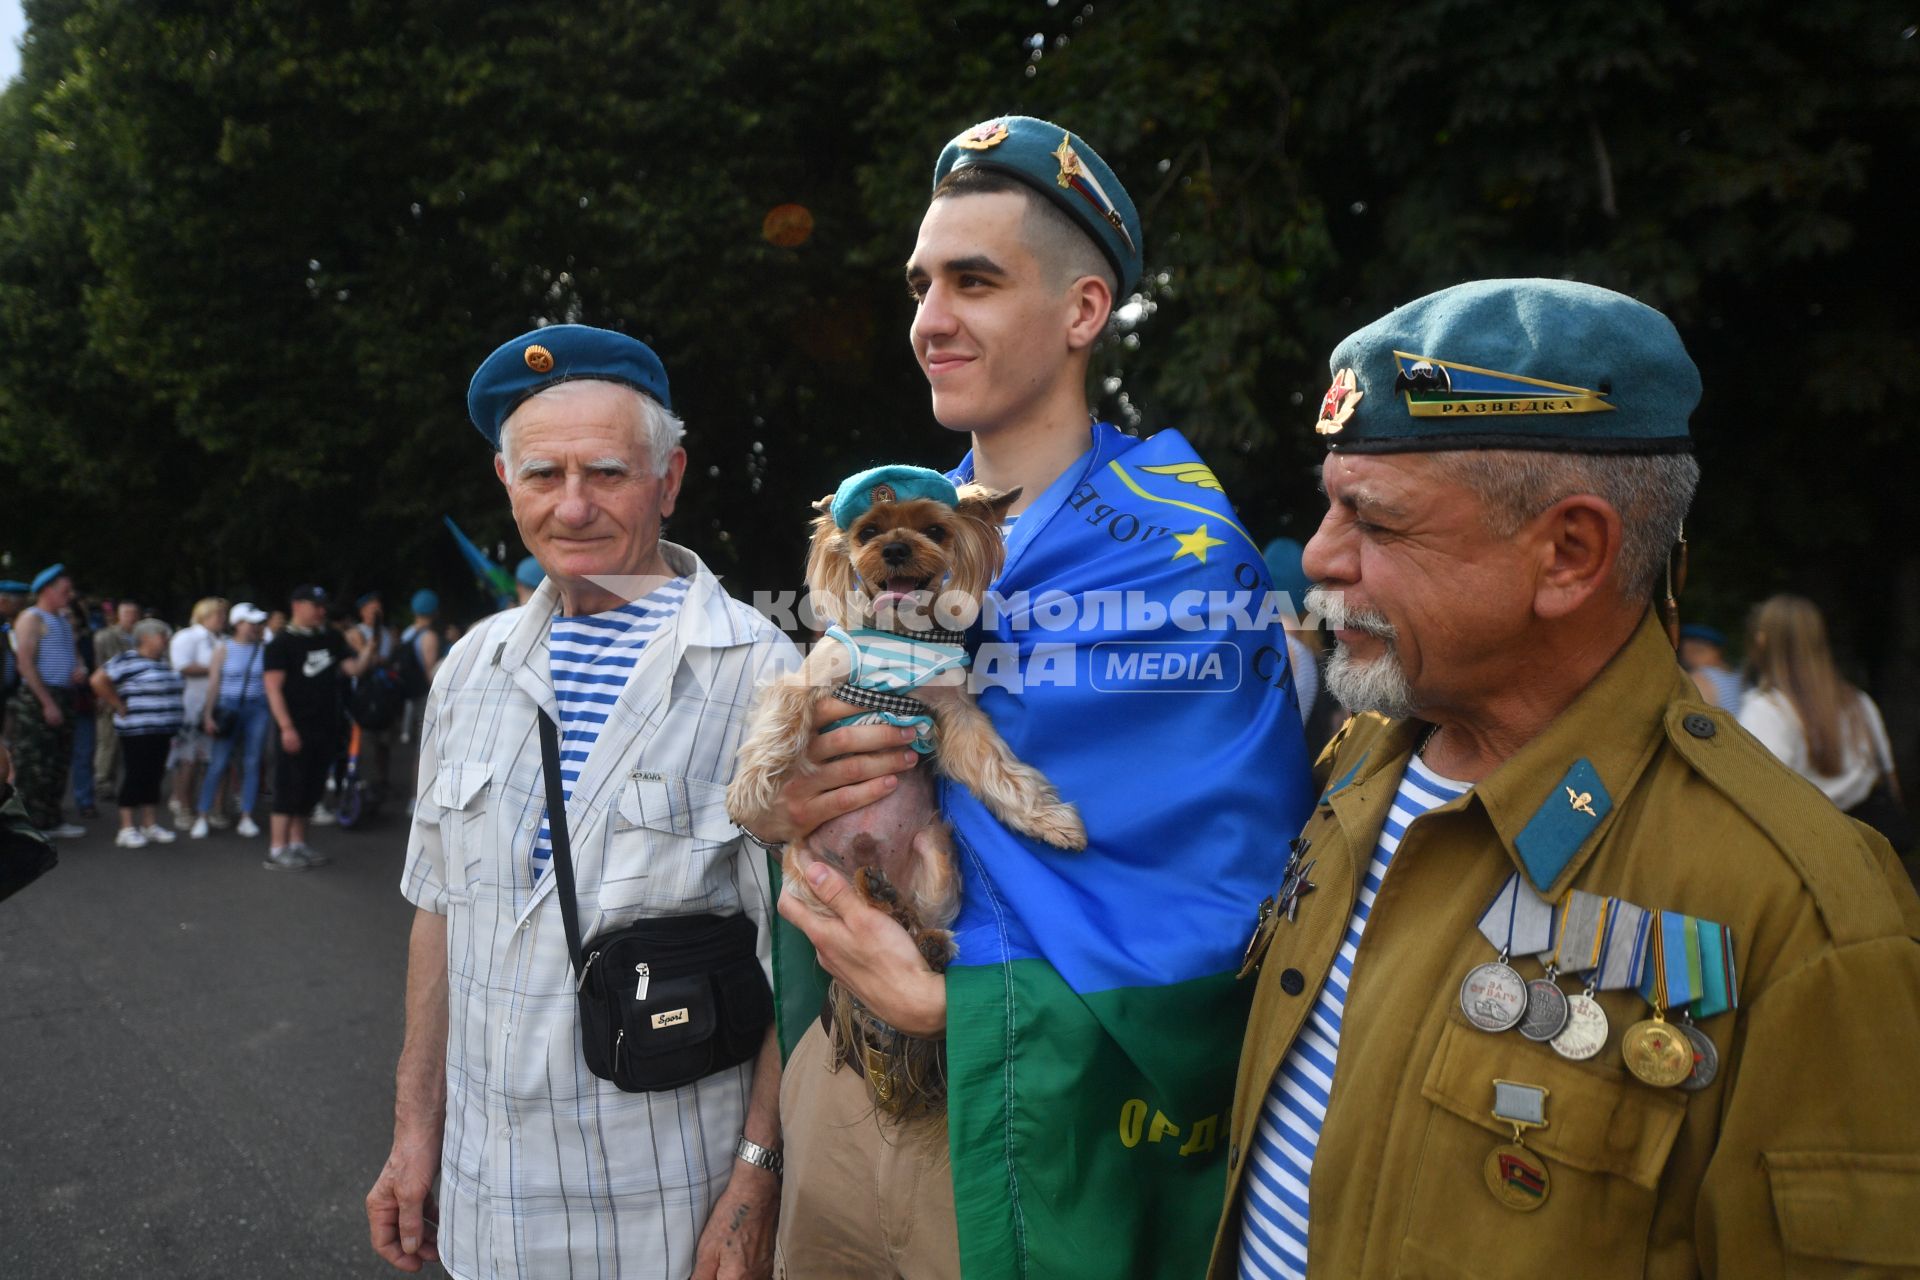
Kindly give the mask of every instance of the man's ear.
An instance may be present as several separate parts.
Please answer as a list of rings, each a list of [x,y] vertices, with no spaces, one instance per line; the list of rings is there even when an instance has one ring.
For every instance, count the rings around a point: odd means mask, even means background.
[[[1575,494],[1561,500],[1529,522],[1528,530],[1536,540],[1542,569],[1536,585],[1535,612],[1543,618],[1563,618],[1581,610],[1597,593],[1614,589],[1612,582],[1619,559],[1624,525],[1617,511],[1607,501],[1593,494]]]
[[[509,484],[504,453],[496,452],[494,460],[494,464],[497,477],[503,485]]]
[[[667,470],[662,477],[663,486],[661,500],[661,513],[663,518],[671,516],[677,504],[677,497],[683,480],[688,458],[684,447],[676,447],[669,458]]]
[[[1116,301],[1105,278],[1092,274],[1079,277],[1069,286],[1067,294],[1068,318],[1067,344],[1070,351],[1078,351],[1091,347],[1106,329]]]

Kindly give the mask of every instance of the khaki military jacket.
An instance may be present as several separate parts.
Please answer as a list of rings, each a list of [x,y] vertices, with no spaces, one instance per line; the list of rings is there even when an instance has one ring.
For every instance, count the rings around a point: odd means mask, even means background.
[[[1920,1274],[1920,901],[1883,840],[1843,815],[1720,711],[1701,702],[1652,618],[1552,726],[1464,796],[1415,821],[1400,845],[1370,913],[1350,979],[1328,1112],[1312,1170],[1308,1243],[1312,1277],[1457,1277],[1478,1280],[1574,1280],[1579,1277],[1752,1277]],[[1740,1008],[1700,1022],[1720,1055],[1718,1079],[1701,1093],[1650,1087],[1624,1069],[1621,1034],[1651,1011],[1634,992],[1600,993],[1612,1032],[1598,1057],[1573,1062],[1513,1031],[1492,1035],[1468,1024],[1457,1001],[1463,975],[1496,955],[1475,924],[1514,870],[1551,902],[1574,888],[1725,924],[1735,936]],[[1208,1274],[1235,1276],[1248,1156],[1269,1085],[1331,967],[1405,764],[1427,726],[1366,715],[1331,742],[1317,769],[1324,792],[1305,828],[1316,888],[1266,931],[1231,1121],[1227,1205]],[[1514,1132],[1491,1115],[1496,1078],[1548,1088],[1547,1126],[1525,1136],[1552,1176],[1547,1202],[1527,1214],[1503,1206],[1482,1178],[1486,1156]],[[1598,775],[1606,800],[1574,812],[1563,783],[1582,760]],[[1537,961],[1515,957],[1524,978],[1542,976]]]

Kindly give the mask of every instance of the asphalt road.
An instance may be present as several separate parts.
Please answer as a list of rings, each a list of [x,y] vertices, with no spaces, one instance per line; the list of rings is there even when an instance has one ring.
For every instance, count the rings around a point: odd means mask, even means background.
[[[369,1249],[362,1199],[386,1155],[391,1133],[392,1075],[402,1034],[406,936],[412,910],[396,890],[404,849],[404,819],[390,815],[366,830],[314,829],[312,842],[334,856],[332,866],[294,874],[262,870],[265,841],[216,832],[206,840],[133,851],[113,848],[111,821],[96,822],[86,839],[61,843],[59,867],[0,906],[0,1277],[367,1277],[396,1275]]]

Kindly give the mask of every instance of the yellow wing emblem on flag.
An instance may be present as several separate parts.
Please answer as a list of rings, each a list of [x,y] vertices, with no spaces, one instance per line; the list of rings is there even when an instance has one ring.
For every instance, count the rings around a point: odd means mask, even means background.
[[[1138,468],[1141,472],[1169,476],[1180,482],[1195,485],[1201,488],[1224,493],[1223,487],[1208,466],[1202,463],[1195,462],[1143,467]]]

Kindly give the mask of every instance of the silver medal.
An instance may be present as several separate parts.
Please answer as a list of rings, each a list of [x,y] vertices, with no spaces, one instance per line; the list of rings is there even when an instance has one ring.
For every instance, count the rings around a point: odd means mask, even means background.
[[[1690,1022],[1683,1021],[1677,1025],[1692,1044],[1694,1056],[1694,1065],[1691,1074],[1676,1086],[1682,1091],[1695,1092],[1707,1088],[1716,1078],[1719,1064],[1717,1052],[1710,1038],[1699,1028]]]
[[[1604,1010],[1588,991],[1569,997],[1566,1023],[1560,1032],[1551,1039],[1550,1048],[1569,1060],[1588,1060],[1599,1054],[1608,1040],[1610,1029]]]
[[[1528,1000],[1527,984],[1518,973],[1502,960],[1480,964],[1470,971],[1462,981],[1459,996],[1460,1008],[1470,1023],[1484,1031],[1495,1033],[1507,1031],[1520,1022],[1526,1011]]]
[[[1538,1042],[1549,1042],[1565,1028],[1569,1019],[1569,1002],[1564,992],[1549,978],[1531,980],[1526,984],[1527,1004],[1517,1029],[1523,1037]]]

